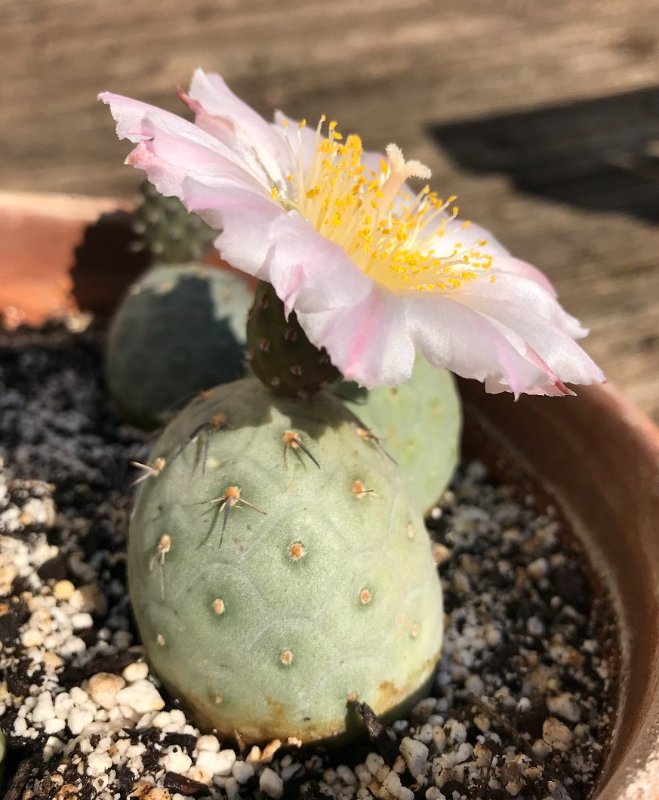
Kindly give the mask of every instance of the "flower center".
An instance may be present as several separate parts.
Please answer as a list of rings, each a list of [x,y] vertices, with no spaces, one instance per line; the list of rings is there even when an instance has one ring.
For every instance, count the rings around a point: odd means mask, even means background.
[[[426,184],[415,196],[409,193],[404,182],[411,178],[429,179],[432,172],[416,160],[405,161],[401,149],[391,143],[386,149],[387,159],[381,159],[375,170],[362,162],[363,150],[360,136],[350,134],[344,141],[335,122],[328,122],[328,137],[321,135],[326,118],[323,114],[316,130],[313,156],[305,159],[302,131],[307,122],[303,120],[298,125],[296,146],[291,143],[289,126],[284,123],[292,155],[293,170],[286,178],[286,186],[273,186],[272,195],[285,209],[295,209],[311,223],[319,233],[344,248],[361,270],[378,283],[397,293],[409,291],[447,291],[459,288],[492,266],[492,257],[481,249],[488,244],[484,239],[467,248],[460,241],[460,231],[469,227],[469,221],[458,221],[454,195],[443,201]]]

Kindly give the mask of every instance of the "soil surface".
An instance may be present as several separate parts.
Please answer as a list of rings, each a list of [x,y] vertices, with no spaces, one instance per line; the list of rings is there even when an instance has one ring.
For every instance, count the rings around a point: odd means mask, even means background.
[[[345,750],[299,749],[294,741],[266,743],[262,748],[220,743],[211,733],[202,735],[147,669],[131,618],[125,579],[125,543],[133,482],[142,474],[129,461],[148,463],[146,435],[117,421],[108,405],[102,377],[102,329],[77,317],[42,328],[0,333],[0,726],[8,738],[6,798],[176,800],[187,797],[351,798],[454,800],[461,798],[589,798],[599,774],[611,728],[615,694],[615,634],[608,605],[590,583],[588,569],[555,509],[529,486],[499,485],[479,462],[465,463],[428,521],[445,593],[447,633],[431,696],[419,702],[410,716],[385,730],[367,707],[361,709],[370,738]]]

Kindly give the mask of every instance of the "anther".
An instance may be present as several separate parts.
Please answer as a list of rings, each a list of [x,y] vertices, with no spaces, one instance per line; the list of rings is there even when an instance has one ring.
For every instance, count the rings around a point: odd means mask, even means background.
[[[361,605],[366,605],[370,603],[372,599],[372,595],[371,591],[367,588],[363,588],[360,592],[359,597]]]
[[[225,610],[225,606],[224,601],[220,598],[216,598],[212,604],[213,611],[218,615],[223,614]]]
[[[290,666],[293,661],[293,654],[291,650],[287,649],[280,653],[279,657],[282,664],[286,666]]]

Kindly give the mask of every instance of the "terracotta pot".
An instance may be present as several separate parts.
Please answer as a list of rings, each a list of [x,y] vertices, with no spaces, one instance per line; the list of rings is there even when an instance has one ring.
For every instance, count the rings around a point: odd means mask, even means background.
[[[556,502],[582,542],[596,574],[613,599],[621,632],[620,684],[617,714],[610,748],[596,796],[600,800],[638,800],[659,797],[659,430],[641,413],[609,386],[581,388],[578,397],[558,401],[547,398],[525,398],[514,404],[508,395],[486,396],[479,384],[460,382],[467,416],[466,446],[500,471],[504,462],[521,464]],[[146,265],[143,255],[125,256],[130,237],[125,208],[113,200],[0,193],[0,308],[4,308],[6,321],[37,323],[49,315],[77,308],[103,314],[111,309],[129,281]],[[75,250],[85,236],[84,246]],[[107,215],[98,223],[98,214]]]

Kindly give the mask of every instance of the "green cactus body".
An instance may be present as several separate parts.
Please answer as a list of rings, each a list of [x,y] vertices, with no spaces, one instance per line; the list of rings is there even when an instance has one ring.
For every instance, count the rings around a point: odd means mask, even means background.
[[[199,724],[229,737],[237,730],[246,742],[295,737],[305,742],[344,735],[351,727],[349,700],[360,699],[384,716],[399,713],[426,690],[440,652],[443,618],[441,590],[422,519],[409,500],[395,465],[372,443],[358,436],[358,421],[331,393],[321,392],[312,401],[275,397],[253,378],[218,387],[193,401],[168,427],[152,450],[153,475],[141,485],[130,527],[128,565],[133,608],[149,659],[168,689],[192,710]]]
[[[250,311],[247,328],[248,356],[251,368],[256,376],[275,394],[289,396],[310,396],[338,378],[340,373],[332,364],[325,350],[320,350],[310,343],[292,311],[286,320],[283,304],[271,284],[261,281],[257,287],[253,306]]]
[[[437,502],[452,476],[458,461],[461,426],[461,406],[454,380],[450,373],[433,368],[425,359],[420,358],[416,361],[411,379],[401,386],[380,388],[368,391],[346,382],[335,385],[335,391],[396,461],[405,480],[410,495],[420,510],[427,511]]]
[[[218,232],[211,228],[196,214],[190,213],[176,197],[166,197],[160,194],[153,185],[146,181],[139,187],[144,199],[136,210],[133,228],[138,236],[142,249],[147,250],[156,263],[181,263],[189,261],[200,261],[210,250]]]
[[[124,418],[146,428],[157,427],[166,413],[188,401],[198,391],[244,375],[245,324],[253,296],[240,277],[218,269],[195,264],[180,265],[160,265],[149,270],[132,285],[114,317],[109,334],[106,363],[107,383],[117,409]]]

